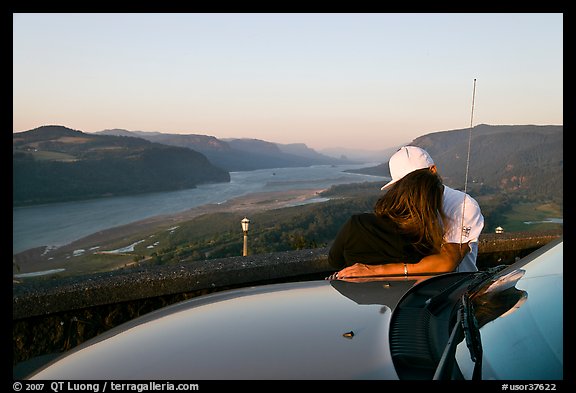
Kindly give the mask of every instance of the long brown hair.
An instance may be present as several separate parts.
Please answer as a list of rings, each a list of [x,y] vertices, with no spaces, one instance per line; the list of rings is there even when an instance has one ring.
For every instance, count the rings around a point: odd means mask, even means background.
[[[374,213],[378,216],[387,216],[399,226],[402,232],[414,238],[414,247],[424,254],[438,253],[443,242],[443,229],[442,222],[447,222],[442,210],[443,190],[442,179],[438,174],[431,172],[427,167],[410,173],[394,184],[375,204]]]

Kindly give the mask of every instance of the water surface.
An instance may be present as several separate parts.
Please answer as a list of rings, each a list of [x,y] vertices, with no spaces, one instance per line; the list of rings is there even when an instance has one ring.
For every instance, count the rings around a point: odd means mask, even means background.
[[[40,246],[58,247],[103,230],[160,215],[178,213],[201,205],[224,202],[229,199],[254,193],[301,189],[319,189],[328,188],[332,185],[381,180],[385,183],[389,178],[348,173],[343,170],[368,167],[376,164],[364,164],[360,165],[342,165],[336,166],[324,165],[308,167],[266,169],[242,172],[231,172],[231,182],[203,185],[194,189],[127,196],[103,198],[90,200],[13,208],[13,254]]]

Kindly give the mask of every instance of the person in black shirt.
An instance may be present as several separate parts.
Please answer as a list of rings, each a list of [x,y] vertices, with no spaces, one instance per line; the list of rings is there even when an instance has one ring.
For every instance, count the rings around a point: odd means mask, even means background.
[[[366,276],[400,274],[409,275],[409,264],[416,264],[425,256],[439,253],[443,243],[443,222],[447,221],[442,212],[443,186],[440,176],[425,168],[411,172],[393,185],[387,191],[376,203],[372,213],[355,214],[342,226],[329,251],[328,258],[329,264],[340,271],[332,275],[327,279]]]

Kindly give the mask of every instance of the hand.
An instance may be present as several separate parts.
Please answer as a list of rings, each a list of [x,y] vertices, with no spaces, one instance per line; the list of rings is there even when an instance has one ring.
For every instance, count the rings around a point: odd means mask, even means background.
[[[360,263],[356,263],[353,265],[345,268],[341,270],[337,273],[337,278],[341,279],[353,277],[367,277],[377,275],[377,273],[373,271],[373,266],[368,265]]]
[[[373,276],[378,275],[373,266],[368,265],[360,263],[353,264],[355,265],[344,268],[339,271],[325,278],[327,280],[343,279],[357,277],[369,277]]]

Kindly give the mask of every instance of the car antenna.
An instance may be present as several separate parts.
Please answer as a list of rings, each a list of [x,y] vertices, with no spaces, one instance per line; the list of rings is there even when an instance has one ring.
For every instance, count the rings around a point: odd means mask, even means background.
[[[462,207],[461,226],[461,231],[460,248],[462,247],[464,234],[466,232],[468,232],[468,228],[464,228],[464,217],[466,201],[467,188],[469,168],[470,157],[471,145],[471,140],[473,124],[474,105],[475,101],[476,82],[476,78],[474,78],[473,85],[473,89],[471,110],[471,114],[469,132],[468,144],[467,155],[465,176],[464,189],[464,198]]]

